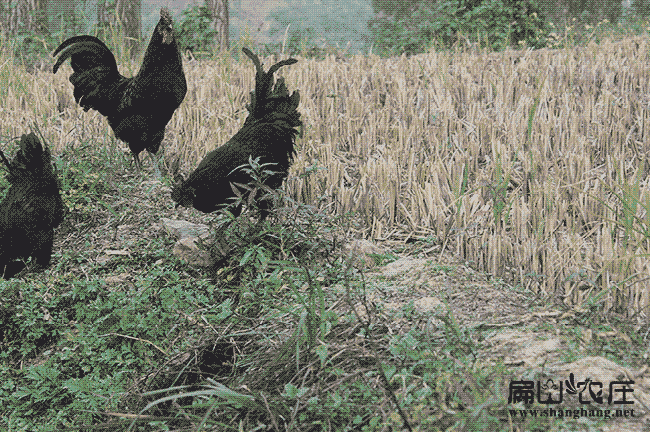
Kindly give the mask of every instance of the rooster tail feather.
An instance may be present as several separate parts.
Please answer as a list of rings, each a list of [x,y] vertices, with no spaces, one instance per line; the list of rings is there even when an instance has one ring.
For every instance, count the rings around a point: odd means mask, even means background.
[[[283,120],[287,123],[285,127],[296,127],[301,125],[300,116],[297,110],[300,98],[299,93],[296,89],[290,96],[283,77],[274,82],[274,73],[282,67],[297,63],[297,60],[292,58],[283,60],[271,66],[268,72],[264,72],[263,68],[258,56],[246,47],[241,49],[251,60],[254,64],[256,69],[255,89],[251,94],[251,104],[246,106],[250,114],[246,121],[249,124],[258,120],[265,119],[265,121],[277,122],[279,120]]]
[[[102,66],[117,74],[118,72],[117,64],[114,56],[108,47],[99,39],[93,36],[86,35],[72,37],[63,42],[52,54],[55,58],[60,52],[60,55],[53,68],[53,73],[56,73],[62,64],[69,58],[74,71],[85,71],[101,65]]]

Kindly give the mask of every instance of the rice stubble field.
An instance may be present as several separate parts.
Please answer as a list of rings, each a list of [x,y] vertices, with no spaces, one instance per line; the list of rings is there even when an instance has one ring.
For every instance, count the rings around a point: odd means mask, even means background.
[[[291,89],[301,90],[300,110],[305,124],[286,189],[299,202],[313,204],[334,214],[355,213],[364,221],[366,238],[384,240],[395,236],[431,239],[477,269],[576,308],[597,302],[606,311],[628,312],[646,322],[650,276],[650,193],[647,176],[650,167],[648,39],[639,37],[568,49],[510,50],[498,53],[476,52],[444,52],[384,59],[372,55],[343,58],[332,55],[322,60],[299,58],[299,63],[281,71]],[[168,161],[180,155],[186,173],[208,152],[231,137],[244,122],[249,91],[255,86],[249,62],[224,58],[214,61],[185,61],[189,94],[168,125],[162,148]],[[20,135],[26,124],[37,123],[56,153],[92,139],[98,146],[115,144],[105,120],[95,112],[85,113],[74,104],[66,73],[22,75],[5,64],[2,71],[3,121],[6,135]]]

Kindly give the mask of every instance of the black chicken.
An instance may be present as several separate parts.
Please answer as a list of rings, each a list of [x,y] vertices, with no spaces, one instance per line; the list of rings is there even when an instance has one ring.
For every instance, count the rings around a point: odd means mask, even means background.
[[[273,75],[280,67],[296,63],[297,59],[287,59],[275,64],[265,73],[257,56],[244,47],[243,52],[252,60],[256,68],[255,91],[251,93],[251,104],[246,107],[249,114],[240,130],[226,143],[207,154],[196,169],[186,180],[179,178],[172,191],[172,199],[179,205],[194,208],[205,213],[213,212],[235,196],[231,183],[247,184],[251,181],[250,175],[244,170],[237,168],[248,163],[250,159],[259,158],[260,164],[272,164],[267,168],[275,172],[265,180],[265,185],[273,189],[279,188],[286,177],[293,157],[297,127],[301,125],[300,114],[297,110],[300,97],[297,89],[290,96],[282,77],[276,83]],[[269,211],[260,204],[263,219]]]
[[[69,78],[74,87],[74,96],[77,103],[86,110],[93,108],[106,117],[117,138],[127,143],[134,156],[136,167],[141,168],[139,153],[146,149],[153,154],[157,153],[163,140],[165,128],[175,110],[179,107],[185,96],[187,88],[181,57],[173,32],[171,15],[168,9],[161,8],[160,19],[153,33],[138,74],[131,78],[126,78],[119,73],[114,55],[102,41],[93,36],[87,35],[75,36],[64,41],[54,52],[52,56],[60,55],[53,68],[54,74],[69,57],[74,72]]]
[[[40,140],[32,132],[28,135],[22,135],[20,149],[11,163],[0,150],[0,156],[7,167],[9,172],[8,179],[10,186],[6,196],[0,204],[0,275],[7,279],[13,277],[25,268],[24,260],[32,256],[37,267],[44,268],[49,265],[53,246],[53,230],[62,222],[65,212],[65,207],[60,195],[57,178],[52,166],[50,152],[40,144]]]

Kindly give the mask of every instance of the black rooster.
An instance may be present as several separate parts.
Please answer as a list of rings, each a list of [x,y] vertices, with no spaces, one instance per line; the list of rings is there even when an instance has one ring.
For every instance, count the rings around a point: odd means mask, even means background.
[[[6,196],[0,204],[0,275],[7,279],[14,276],[25,268],[24,260],[32,256],[37,267],[44,268],[49,265],[53,246],[53,230],[62,222],[65,212],[65,207],[60,195],[58,181],[52,166],[50,153],[31,132],[29,135],[22,135],[20,149],[10,164],[1,150],[0,155],[9,172],[8,179],[10,186]]]
[[[161,8],[160,19],[153,33],[138,74],[129,79],[119,73],[114,55],[102,41],[93,36],[87,35],[75,36],[64,41],[54,52],[52,56],[60,55],[53,68],[54,74],[69,57],[74,72],[69,78],[74,87],[74,96],[77,103],[86,110],[93,108],[106,117],[117,138],[127,143],[134,156],[136,167],[141,168],[139,153],[146,149],[153,154],[157,153],[163,140],[165,128],[175,110],[179,107],[185,96],[187,88],[181,57],[173,32],[171,15],[168,9]]]
[[[251,104],[246,107],[249,114],[240,130],[226,143],[206,155],[194,172],[185,180],[179,177],[172,191],[172,199],[179,205],[194,208],[205,213],[213,212],[236,195],[230,183],[245,184],[251,181],[250,175],[244,170],[236,168],[249,163],[249,159],[259,158],[259,164],[272,164],[267,167],[275,173],[265,180],[265,185],[273,189],[279,188],[286,177],[293,157],[297,127],[301,125],[300,114],[297,110],[300,97],[297,89],[290,96],[282,77],[276,83],[273,75],[280,67],[296,63],[297,59],[286,59],[274,65],[265,73],[258,57],[245,47],[243,52],[252,60],[256,68],[255,91],[251,93]],[[263,219],[269,213],[264,207],[260,206]]]

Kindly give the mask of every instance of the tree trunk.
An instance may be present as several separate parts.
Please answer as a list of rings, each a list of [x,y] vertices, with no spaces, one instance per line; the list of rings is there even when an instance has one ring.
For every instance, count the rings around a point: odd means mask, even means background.
[[[205,0],[205,6],[211,11],[214,22],[214,28],[217,34],[220,50],[229,49],[229,4],[228,0]]]
[[[12,2],[0,2],[0,19],[5,33],[12,35],[16,35],[25,32],[30,32],[38,34],[43,34],[47,33],[48,26],[47,7],[47,0],[20,0]],[[74,4],[71,0],[63,4],[70,5],[74,10]]]

